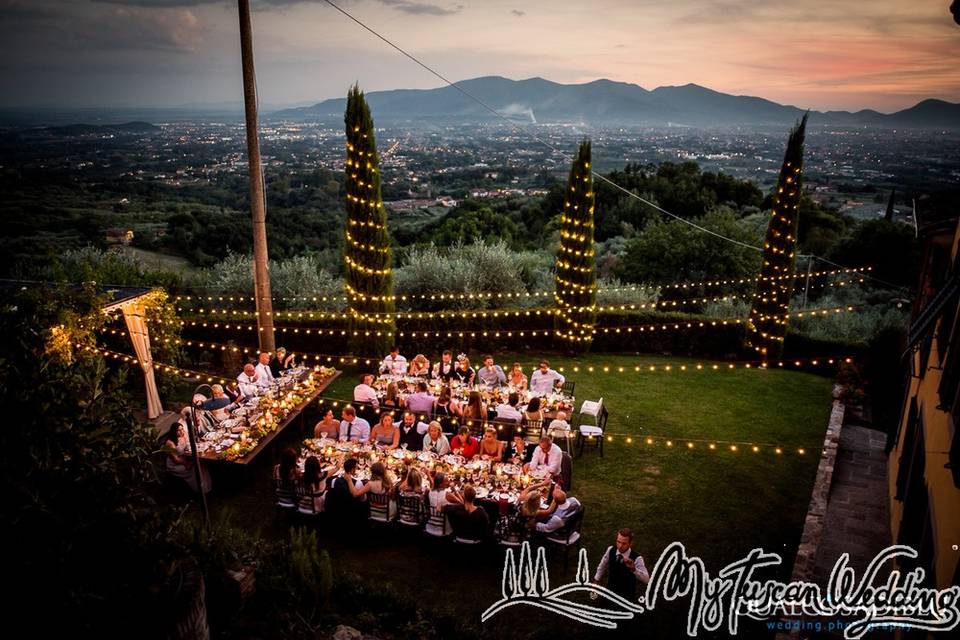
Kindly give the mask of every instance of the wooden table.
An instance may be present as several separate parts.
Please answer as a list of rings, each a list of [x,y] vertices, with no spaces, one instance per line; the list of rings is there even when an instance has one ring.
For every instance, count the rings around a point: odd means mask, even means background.
[[[302,402],[291,410],[282,422],[272,431],[261,438],[257,445],[242,457],[231,460],[221,458],[216,452],[208,451],[200,454],[200,458],[206,461],[212,461],[240,465],[248,465],[255,459],[257,455],[266,449],[273,440],[291,424],[297,418],[302,416],[302,411],[319,397],[331,383],[339,377],[341,371],[337,370],[334,374],[328,377]]]

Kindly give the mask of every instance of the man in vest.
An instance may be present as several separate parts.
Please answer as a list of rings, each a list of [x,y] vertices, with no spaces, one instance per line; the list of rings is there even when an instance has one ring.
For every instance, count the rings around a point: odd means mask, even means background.
[[[630,601],[637,601],[637,581],[649,582],[649,573],[644,564],[643,558],[632,549],[633,533],[630,528],[624,528],[618,531],[615,545],[608,547],[597,568],[594,578],[595,582],[600,583],[604,576],[608,575],[608,588],[615,593]]]

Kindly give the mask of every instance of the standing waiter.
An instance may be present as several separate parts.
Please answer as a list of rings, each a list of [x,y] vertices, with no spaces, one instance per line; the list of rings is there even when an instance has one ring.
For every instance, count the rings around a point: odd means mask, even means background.
[[[594,577],[595,582],[600,583],[604,576],[608,575],[608,588],[615,593],[628,600],[633,602],[637,601],[637,581],[649,582],[649,573],[644,564],[643,558],[631,548],[634,533],[628,528],[624,528],[618,531],[615,545],[608,547],[601,560]]]

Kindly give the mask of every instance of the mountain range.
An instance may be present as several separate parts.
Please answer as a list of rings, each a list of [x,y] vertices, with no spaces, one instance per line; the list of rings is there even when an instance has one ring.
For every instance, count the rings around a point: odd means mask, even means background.
[[[694,84],[659,87],[650,91],[638,85],[602,79],[582,84],[562,84],[539,78],[513,80],[498,76],[489,76],[460,81],[457,85],[511,119],[527,122],[572,122],[596,124],[719,126],[738,125],[790,125],[806,112],[795,106],[779,104],[760,97],[730,95]],[[420,90],[405,89],[369,92],[365,95],[377,120],[487,120],[497,117],[452,86]],[[888,114],[872,110],[811,112],[811,124],[829,125],[953,129],[960,129],[960,104],[928,98],[907,109]],[[292,120],[324,120],[331,117],[342,118],[346,103],[345,98],[336,98],[305,107],[280,110],[270,114],[272,118]]]

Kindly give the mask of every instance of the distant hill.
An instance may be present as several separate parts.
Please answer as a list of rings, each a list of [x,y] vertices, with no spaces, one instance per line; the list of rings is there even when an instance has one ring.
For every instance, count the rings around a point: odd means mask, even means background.
[[[517,81],[498,76],[488,76],[463,81],[456,84],[500,112],[522,122],[580,122],[643,125],[665,125],[670,124],[700,126],[749,125],[789,125],[802,116],[805,110],[789,105],[782,105],[759,97],[724,94],[695,84],[659,87],[651,91],[637,85],[602,79],[583,84],[570,85],[553,82],[538,77]],[[471,120],[494,118],[490,112],[451,86],[426,90],[398,90],[369,92],[367,98],[378,120],[466,119]],[[930,98],[910,108],[889,115],[866,109],[853,113],[844,111],[812,112],[814,124],[867,125],[889,127],[960,128],[960,105]],[[331,99],[306,107],[276,111],[270,116],[277,119],[301,120],[342,118],[346,99]]]

